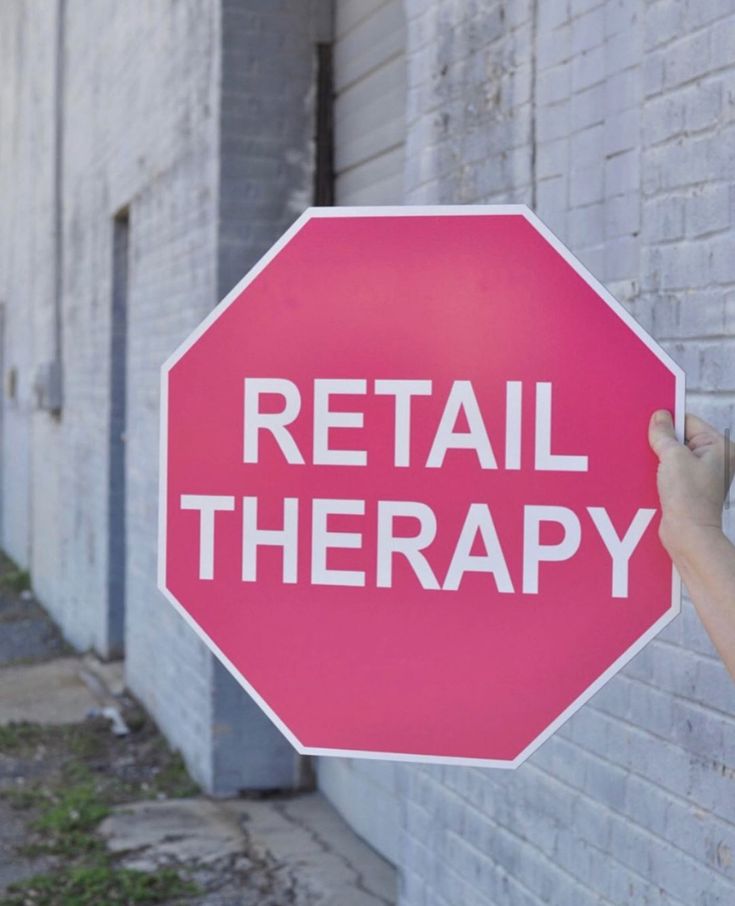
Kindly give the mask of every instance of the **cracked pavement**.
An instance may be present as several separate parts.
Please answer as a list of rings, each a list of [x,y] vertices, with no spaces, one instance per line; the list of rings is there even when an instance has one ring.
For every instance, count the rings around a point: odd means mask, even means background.
[[[201,892],[185,901],[196,906],[392,906],[397,900],[397,871],[358,837],[319,792],[216,801],[200,795],[187,798],[152,798],[115,805],[97,829],[118,864],[146,871],[172,866],[196,882]],[[0,727],[23,721],[43,727],[83,725],[89,714],[113,705],[123,713],[126,708],[122,664],[102,664],[92,656],[78,657],[66,646],[52,622],[29,593],[17,594],[1,591],[0,602]],[[29,840],[29,824],[2,793],[34,786],[55,770],[54,759],[63,754],[38,745],[33,753],[0,752],[0,899],[9,884],[54,868],[59,859],[47,856],[34,858],[22,855],[22,848]],[[157,768],[146,763],[142,747],[133,734],[115,742],[97,767],[105,775],[117,770],[136,776]],[[144,758],[139,765],[126,765],[133,758]],[[109,758],[116,751],[117,768]]]
[[[193,866],[193,879],[206,891],[216,884],[216,890],[197,901],[202,906],[241,906],[252,903],[261,906],[279,906],[288,902],[301,906],[392,906],[396,897],[395,870],[359,840],[343,820],[317,792],[286,798],[263,800],[211,800],[203,798],[135,803],[119,806],[98,828],[109,849],[118,855],[126,867],[150,871],[160,867]],[[240,876],[247,876],[253,891],[237,884]]]

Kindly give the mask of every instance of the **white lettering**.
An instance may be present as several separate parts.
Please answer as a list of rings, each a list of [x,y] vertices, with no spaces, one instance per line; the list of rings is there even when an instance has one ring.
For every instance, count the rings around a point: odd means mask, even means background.
[[[378,501],[377,576],[377,587],[392,587],[393,554],[401,554],[407,559],[424,589],[439,589],[439,584],[427,560],[421,551],[430,545],[434,539],[437,525],[435,515],[429,506],[423,503],[408,501]],[[417,535],[396,537],[393,533],[393,520],[397,517],[412,517],[419,521],[419,531]]]
[[[443,586],[443,590],[457,590],[466,571],[493,573],[498,591],[504,593],[513,593],[513,586],[506,562],[489,508],[486,504],[475,503],[470,505]],[[484,544],[486,553],[482,555],[472,555],[471,550],[478,531]]]
[[[572,510],[560,506],[526,505],[524,509],[523,578],[522,589],[525,594],[538,594],[539,562],[557,562],[570,559],[576,552],[580,544],[581,534],[580,521]],[[556,522],[564,528],[564,536],[558,544],[540,544],[540,528],[542,522]]]
[[[338,394],[365,394],[367,381],[360,379],[315,379],[314,384],[313,464],[322,465],[356,465],[363,466],[367,464],[367,452],[363,450],[334,450],[329,448],[329,430],[339,428],[363,428],[364,414],[361,412],[334,412],[329,409],[330,396]]]
[[[249,463],[258,463],[259,433],[262,429],[270,431],[288,462],[292,464],[303,464],[304,460],[291,433],[287,430],[286,425],[291,424],[300,413],[301,399],[298,388],[292,381],[278,378],[246,378],[244,382],[244,444],[243,461]],[[278,394],[284,398],[284,409],[278,413],[264,413],[260,411],[260,398],[261,394]]]
[[[395,399],[394,461],[395,467],[408,467],[410,463],[410,441],[411,397],[416,396],[423,396],[430,395],[432,391],[432,382],[428,380],[375,380],[375,394],[380,395],[393,395]]]
[[[199,543],[199,579],[212,581],[214,572],[214,550],[215,512],[222,511],[232,511],[235,507],[235,498],[231,496],[205,495],[181,495],[180,505],[182,510],[198,510],[200,514]]]
[[[257,547],[262,546],[278,546],[283,548],[283,562],[282,579],[285,584],[294,584],[297,580],[298,529],[298,498],[284,498],[284,528],[280,530],[266,530],[257,528],[258,497],[243,497],[242,580],[255,582],[257,578]]]
[[[323,499],[313,499],[312,510],[312,557],[311,578],[312,584],[347,586],[365,586],[365,572],[355,570],[336,570],[327,568],[327,551],[331,548],[358,549],[362,547],[362,533],[329,531],[327,527],[328,516],[332,514],[365,515],[365,500]]]
[[[506,426],[505,449],[505,470],[519,470],[521,467],[522,381],[508,381],[506,387]]]
[[[655,509],[643,508],[639,509],[622,539],[618,535],[605,508],[599,507],[587,507],[588,512],[603,541],[612,559],[612,597],[621,598],[628,598],[629,572],[629,560],[656,512]]]
[[[454,381],[432,445],[426,465],[430,468],[440,468],[443,464],[446,452],[450,449],[470,449],[475,450],[481,469],[495,469],[497,465],[473,389],[470,381]],[[454,429],[460,410],[464,410],[469,428],[468,432],[455,432]]]
[[[538,382],[536,386],[535,460],[535,468],[539,471],[588,471],[588,457],[584,455],[564,455],[551,453],[552,392],[552,384],[547,382]]]

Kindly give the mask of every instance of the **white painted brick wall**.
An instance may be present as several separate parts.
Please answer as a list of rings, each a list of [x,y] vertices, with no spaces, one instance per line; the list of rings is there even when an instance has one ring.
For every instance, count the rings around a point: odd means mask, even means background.
[[[159,366],[216,303],[221,281],[228,291],[310,200],[312,168],[313,41],[303,24],[308,15],[300,2],[272,4],[247,16],[242,9],[227,20],[228,61],[223,65],[222,0],[164,0],[151,4],[66,0],[63,169],[64,303],[64,408],[60,421],[34,409],[31,387],[36,367],[49,358],[53,303],[53,140],[56,19],[42,0],[9,0],[0,7],[0,300],[5,306],[4,366],[18,367],[18,401],[2,400],[2,546],[31,569],[37,592],[75,646],[108,652],[107,599],[108,456],[113,216],[124,206],[131,212],[128,305],[126,473],[127,564],[126,673],[129,686],[149,708],[174,746],[181,749],[197,780],[210,790],[230,793],[242,786],[289,786],[297,777],[292,749],[242,692],[238,698],[201,642],[156,590]],[[253,59],[274,89],[272,98],[254,75]],[[293,78],[286,90],[277,80],[283,70]],[[272,63],[279,52],[288,60],[283,68]]]
[[[60,421],[33,409],[29,388],[35,369],[50,357],[53,296],[53,145],[56,24],[56,4],[13,2],[2,4],[0,30],[9,52],[1,56],[0,107],[7,119],[0,131],[2,160],[0,230],[4,255],[16,265],[1,269],[8,328],[4,350],[6,358],[21,358],[19,402],[14,406],[3,400],[4,484],[29,495],[29,506],[4,500],[2,544],[31,567],[36,591],[76,646],[107,651],[107,465],[112,242],[112,217],[129,204],[132,240],[129,289],[127,480],[128,560],[128,682],[154,714],[202,782],[210,782],[210,656],[155,590],[157,495],[158,369],[161,361],[211,307],[215,297],[216,231],[218,3],[214,0],[136,5],[66,0],[63,187],[64,410]],[[24,436],[32,437],[32,456],[24,451]],[[11,423],[17,412],[25,415],[24,425]],[[20,330],[31,332],[33,339],[18,340]]]
[[[3,76],[0,86],[0,305],[2,309],[2,406],[0,410],[0,544],[23,567],[29,567],[32,555],[31,512],[35,498],[48,493],[48,482],[32,483],[33,430],[41,431],[50,446],[57,440],[55,426],[33,422],[35,365],[48,357],[52,344],[51,318],[53,291],[53,236],[51,228],[53,212],[53,54],[56,20],[54,9],[39,17],[37,3],[3,5],[0,9],[0,64]],[[45,535],[38,555],[56,547]],[[49,54],[40,57],[29,50],[36,46],[49,47]],[[10,393],[11,373],[15,375],[16,393]],[[18,152],[23,148],[24,166],[18,166]]]
[[[724,428],[731,425],[735,400],[733,158],[735,111],[735,3],[730,0],[634,2],[627,0],[539,3],[532,27],[522,27],[533,16],[528,4],[505,3],[506,15],[522,28],[518,34],[509,26],[485,45],[471,49],[463,36],[473,29],[480,34],[488,5],[445,8],[443,3],[408,4],[409,79],[421,101],[408,112],[407,201],[522,201],[529,202],[582,260],[668,348],[689,373],[689,406]],[[404,772],[403,906],[586,904],[637,904],[719,906],[735,902],[735,690],[687,600],[681,616],[514,774],[459,768],[414,768]],[[471,65],[455,66],[469,54],[500,59],[510,44],[519,69],[534,61],[533,110],[524,102],[491,105],[482,118],[470,118],[465,99],[475,96]],[[528,172],[497,159],[529,160],[512,147],[497,148],[497,131],[509,120],[531,119],[537,145]],[[486,177],[468,181],[462,131],[472,129],[474,147],[486,147]],[[454,166],[427,168],[415,149],[432,141],[456,147]],[[440,25],[447,50],[412,42],[413,24],[430,34]],[[447,78],[454,84],[451,97],[437,90]],[[443,137],[435,124],[452,123]],[[422,72],[423,87],[411,75]]]

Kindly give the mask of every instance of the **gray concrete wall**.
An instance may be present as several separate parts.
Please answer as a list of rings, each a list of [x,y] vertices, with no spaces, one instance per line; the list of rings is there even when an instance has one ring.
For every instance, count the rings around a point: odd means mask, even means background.
[[[238,0],[222,0],[222,30],[217,247],[217,296],[222,299],[313,200],[316,41],[322,37],[324,2],[305,3],[300,0],[287,0],[277,3],[243,3]],[[212,709],[215,732],[212,738],[212,789],[221,795],[245,788],[288,788],[299,785],[310,775],[288,741],[217,661],[212,666]]]
[[[218,229],[218,297],[222,299],[313,200],[314,128],[316,41],[323,37],[323,0],[283,0],[277,3],[244,3],[239,0],[222,0],[222,31],[219,210]]]

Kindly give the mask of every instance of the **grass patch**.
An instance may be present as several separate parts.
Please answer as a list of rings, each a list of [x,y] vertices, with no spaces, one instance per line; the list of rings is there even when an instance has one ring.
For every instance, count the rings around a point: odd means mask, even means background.
[[[132,731],[129,737],[117,738],[111,735],[109,723],[105,718],[91,718],[78,725],[42,725],[27,723],[16,723],[0,727],[0,753],[22,759],[34,759],[39,752],[53,764],[53,776],[46,776],[44,782],[51,789],[92,779],[102,798],[112,804],[143,798],[184,798],[196,795],[200,792],[198,785],[190,778],[181,755],[171,749],[142,712],[133,709],[124,715]],[[14,798],[15,792],[0,792],[0,796]]]
[[[19,847],[19,851],[28,856],[44,854],[58,855],[73,859],[102,852],[103,847],[101,842],[94,832],[97,825],[111,810],[96,785],[93,777],[84,766],[74,764],[72,769],[64,772],[55,785],[35,785],[4,791],[3,796],[15,809],[34,810],[35,815],[28,825],[33,834],[31,841]]]
[[[83,762],[100,756],[106,749],[106,737],[109,733],[109,724],[103,719],[89,719],[83,723],[71,725],[47,725],[24,722],[17,722],[6,725],[0,725],[0,753],[27,756],[39,747],[60,749],[65,757],[71,756]]]
[[[48,792],[38,785],[24,787],[12,788],[2,791],[1,795],[3,799],[7,800],[12,807],[17,810],[27,810],[39,807],[47,797]]]
[[[0,906],[115,906],[131,906],[169,902],[173,898],[186,898],[200,893],[196,885],[182,878],[177,871],[167,868],[150,873],[116,867],[103,842],[95,832],[100,821],[109,814],[108,791],[100,788],[98,781],[84,764],[72,762],[65,767],[55,786],[35,786],[19,790],[6,791],[5,795],[15,807],[33,809],[37,813],[30,825],[34,833],[33,840],[18,850],[27,856],[57,856],[63,860],[56,869],[10,886],[6,894],[0,894]]]
[[[110,729],[106,720],[100,718],[87,720],[84,724],[74,726],[74,732],[69,734],[67,740],[68,750],[71,755],[83,762],[97,759],[104,754],[109,743]]]
[[[6,591],[18,594],[31,589],[31,578],[29,572],[13,565],[0,573],[0,590]]]
[[[200,791],[198,786],[189,775],[182,757],[179,752],[173,752],[169,750],[161,768],[154,776],[152,793],[156,795],[162,793],[169,798],[187,798],[197,795]]]
[[[36,853],[43,852],[71,857],[99,852],[102,844],[93,832],[99,822],[110,813],[109,806],[100,799],[98,792],[91,780],[74,784],[52,795],[41,804],[39,817],[31,824],[39,836],[39,840],[33,847]]]
[[[96,828],[115,804],[150,798],[183,798],[200,792],[188,774],[180,754],[171,750],[143,709],[129,702],[123,713],[131,732],[122,738],[112,735],[108,720],[95,716],[75,725],[41,725],[26,723],[0,726],[0,752],[13,758],[18,784],[0,791],[0,795],[16,809],[25,810],[26,837],[16,851],[27,856],[44,856],[45,872],[0,892],[0,906],[133,906],[137,904],[182,903],[201,891],[185,876],[170,867],[149,873],[120,868],[117,857],[109,853]]]
[[[7,754],[22,753],[34,748],[42,742],[45,734],[45,727],[35,724],[21,722],[0,726],[0,753]]]
[[[119,904],[127,906],[164,903],[175,897],[187,897],[199,893],[198,888],[171,869],[162,869],[154,873],[148,873],[102,865],[100,866],[69,868],[46,874],[42,874],[11,886],[5,896],[0,896],[0,906],[100,906],[104,904]]]

